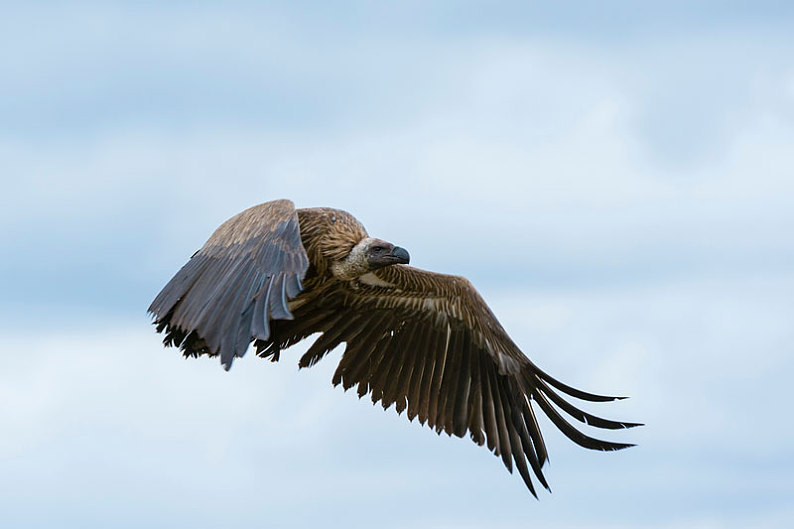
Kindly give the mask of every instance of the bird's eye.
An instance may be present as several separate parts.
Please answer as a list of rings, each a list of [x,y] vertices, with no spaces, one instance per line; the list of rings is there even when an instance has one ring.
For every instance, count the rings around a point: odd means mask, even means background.
[[[376,253],[381,253],[386,249],[382,246],[376,246],[374,247],[373,248],[373,252]]]

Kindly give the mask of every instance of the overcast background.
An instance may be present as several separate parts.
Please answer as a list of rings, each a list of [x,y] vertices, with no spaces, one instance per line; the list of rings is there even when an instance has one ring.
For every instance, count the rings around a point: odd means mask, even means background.
[[[0,19],[0,437],[0,516],[5,527],[104,527],[669,528],[788,528],[794,524],[794,429],[790,420],[794,361],[794,6],[791,2],[346,2],[173,2],[4,2]],[[609,417],[645,422],[645,428],[605,434],[640,446],[620,453],[593,453],[575,446],[544,421],[551,462],[546,471],[554,492],[535,500],[492,454],[466,440],[441,436],[329,384],[340,350],[310,370],[296,370],[302,344],[271,365],[250,354],[226,374],[214,359],[186,360],[162,346],[144,311],[157,292],[222,221],[252,204],[283,197],[300,207],[333,206],[351,211],[375,235],[408,248],[415,266],[464,275],[474,282],[520,347],[548,372],[577,387],[601,393],[632,395],[630,400],[587,407]]]

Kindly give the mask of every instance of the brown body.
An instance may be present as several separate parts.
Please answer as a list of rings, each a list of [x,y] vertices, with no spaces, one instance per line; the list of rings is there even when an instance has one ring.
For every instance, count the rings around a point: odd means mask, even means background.
[[[515,345],[469,281],[461,277],[433,273],[407,266],[408,252],[389,243],[369,237],[361,223],[344,211],[327,208],[295,209],[291,201],[279,200],[252,207],[224,223],[166,286],[150,306],[158,332],[165,332],[165,344],[179,346],[187,356],[218,355],[228,370],[235,356],[242,356],[253,339],[257,354],[277,361],[281,350],[315,333],[322,333],[300,360],[300,367],[311,366],[342,342],[347,346],[332,381],[346,389],[356,386],[359,396],[370,393],[373,401],[395,409],[450,435],[464,436],[467,432],[478,445],[486,444],[512,472],[513,463],[534,495],[529,467],[544,487],[549,488],[541,471],[548,455],[535,416],[533,401],[567,437],[587,448],[612,451],[632,445],[599,440],[585,435],[568,422],[560,411],[588,425],[609,429],[627,428],[637,424],[606,420],[577,409],[556,391],[591,402],[616,399],[583,392],[561,383],[540,370]]]

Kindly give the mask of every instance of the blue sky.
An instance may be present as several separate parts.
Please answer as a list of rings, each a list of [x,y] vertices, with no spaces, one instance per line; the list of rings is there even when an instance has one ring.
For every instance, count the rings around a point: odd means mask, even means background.
[[[0,476],[0,514],[15,527],[330,526],[436,527],[783,528],[794,523],[794,430],[786,419],[789,381],[794,371],[794,148],[794,16],[790,2],[567,2],[563,7],[521,2],[395,3],[120,2],[26,3],[9,3],[0,22],[0,161],[5,192],[0,197],[0,317]],[[296,370],[302,345],[276,365],[247,356],[227,374],[213,360],[186,360],[161,346],[144,311],[158,290],[223,220],[249,205],[284,196],[300,206],[336,206],[354,213],[373,234],[408,248],[415,266],[464,275],[473,281],[515,340],[534,361],[564,381],[591,391],[632,395],[632,399],[594,408],[606,416],[648,423],[646,427],[612,436],[641,446],[621,453],[597,454],[573,446],[546,421],[552,492],[535,501],[494,456],[470,442],[442,437],[330,386],[339,350],[310,370]]]

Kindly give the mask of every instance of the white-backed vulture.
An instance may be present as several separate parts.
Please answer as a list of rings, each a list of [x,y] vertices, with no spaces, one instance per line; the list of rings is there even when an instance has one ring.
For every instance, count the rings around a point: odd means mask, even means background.
[[[568,386],[543,372],[519,350],[469,281],[462,277],[438,274],[410,267],[408,251],[368,235],[362,224],[346,211],[327,208],[296,209],[290,200],[277,200],[249,208],[222,224],[161,291],[149,308],[158,332],[165,333],[164,344],[181,348],[185,356],[216,355],[227,370],[235,357],[242,357],[253,340],[258,356],[278,361],[281,350],[315,333],[321,333],[298,363],[302,367],[311,366],[343,342],[347,345],[331,382],[347,389],[356,386],[359,397],[369,392],[374,403],[380,401],[386,410],[390,405],[440,432],[463,437],[467,432],[475,443],[486,446],[501,459],[511,473],[514,463],[529,490],[536,496],[529,469],[546,489],[548,485],[541,470],[548,457],[532,403],[545,413],[566,436],[583,447],[599,450],[618,450],[632,445],[595,439],[579,431],[564,418],[562,413],[591,426],[608,429],[628,428],[638,424],[601,419],[577,408],[560,395],[598,402],[621,398],[595,395]]]

